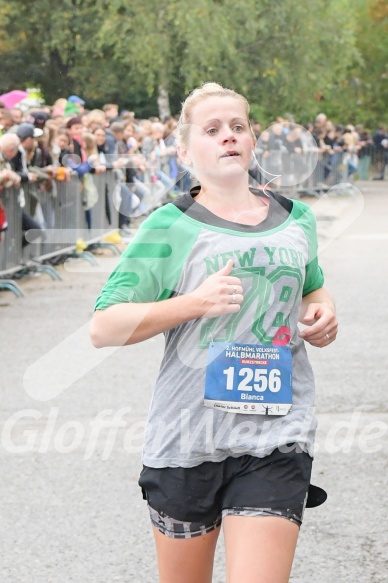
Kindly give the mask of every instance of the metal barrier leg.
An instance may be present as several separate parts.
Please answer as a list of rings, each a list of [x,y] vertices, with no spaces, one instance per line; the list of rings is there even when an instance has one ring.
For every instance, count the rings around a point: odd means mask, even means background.
[[[69,249],[68,251],[64,252],[54,258],[54,260],[63,264],[69,259],[86,259],[91,265],[98,266],[99,264],[91,253],[87,251],[82,251],[78,252],[74,250]]]
[[[39,263],[34,260],[29,260],[28,262],[22,263],[12,272],[15,279],[20,279],[25,276],[35,273],[44,272],[51,276],[55,280],[62,280],[62,278],[53,266],[48,265]]]
[[[100,242],[94,243],[90,245],[88,245],[87,250],[87,251],[91,251],[94,249],[104,248],[109,249],[112,251],[113,255],[117,255],[118,256],[121,254],[119,250],[115,244],[114,243],[104,242]]]
[[[37,272],[42,272],[46,273],[52,277],[52,279],[56,280],[63,281],[63,279],[54,267],[50,265],[44,264],[35,264],[33,270]]]
[[[6,289],[12,292],[18,297],[25,297],[25,295],[20,286],[11,280],[5,280],[7,279],[3,280],[0,280],[0,289]]]
[[[75,258],[79,258],[86,259],[91,265],[98,266],[99,264],[98,262],[93,255],[93,254],[88,251],[82,251],[84,252],[73,254],[75,255],[69,257]]]

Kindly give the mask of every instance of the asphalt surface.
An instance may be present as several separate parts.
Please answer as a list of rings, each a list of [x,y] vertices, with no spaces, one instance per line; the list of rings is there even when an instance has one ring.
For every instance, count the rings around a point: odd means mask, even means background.
[[[51,280],[48,275],[24,279],[21,284],[27,295],[18,300],[9,292],[0,292],[0,348],[1,366],[0,529],[0,580],[4,583],[104,583],[141,581],[145,583],[157,582],[156,560],[148,514],[137,484],[139,470],[142,432],[163,348],[162,336],[132,347],[97,350],[90,347],[87,330],[95,299],[115,261],[107,252],[99,260],[100,267],[92,267],[84,261],[74,261],[61,270],[63,282]],[[385,328],[387,324],[388,254],[388,186],[386,182],[359,183],[360,194],[307,201],[316,208],[322,251],[321,264],[326,274],[326,284],[336,298],[341,331],[336,342],[325,350],[309,349],[317,384],[317,411],[319,422],[313,481],[328,491],[328,501],[319,508],[306,510],[291,578],[292,583],[382,583],[388,581],[388,546],[387,511],[388,469],[387,342]],[[225,582],[222,536],[217,549],[214,583]]]

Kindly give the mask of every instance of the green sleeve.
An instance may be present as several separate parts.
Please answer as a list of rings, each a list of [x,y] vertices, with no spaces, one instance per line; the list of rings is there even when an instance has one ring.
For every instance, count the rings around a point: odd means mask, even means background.
[[[308,246],[308,259],[306,267],[306,275],[303,290],[303,297],[313,291],[322,287],[324,283],[324,276],[321,268],[318,262],[318,242],[316,222],[314,214],[309,206],[299,201],[293,201],[293,207],[292,214],[297,223],[303,231],[307,240]]]
[[[118,264],[100,293],[95,306],[96,310],[105,309],[114,304],[127,302],[144,303],[166,299],[171,296],[180,278],[183,266],[201,229],[185,220],[185,215],[171,203],[154,212],[141,226],[136,236],[123,253]]]

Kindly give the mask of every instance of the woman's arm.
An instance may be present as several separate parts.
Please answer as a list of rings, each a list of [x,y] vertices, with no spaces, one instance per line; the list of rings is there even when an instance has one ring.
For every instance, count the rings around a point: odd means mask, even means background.
[[[179,325],[198,318],[211,318],[239,311],[243,299],[241,282],[239,278],[229,275],[234,264],[230,260],[221,270],[207,278],[192,294],[182,295],[162,301],[149,303],[119,303],[102,310],[97,310],[93,316],[90,333],[93,345],[98,348],[109,346],[121,346],[140,342]],[[234,303],[231,302],[234,292]]]
[[[309,327],[300,332],[299,336],[314,346],[321,348],[330,344],[336,339],[338,331],[338,323],[335,312],[335,306],[334,301],[330,293],[323,287],[321,287],[303,297],[299,321]]]
[[[303,297],[299,321],[309,327],[300,332],[299,336],[314,346],[318,347],[322,347],[326,346],[335,340],[338,332],[338,323],[336,317],[335,305],[332,297],[328,291],[322,287],[310,293]]]
[[[196,318],[202,317],[203,313],[201,302],[189,295],[186,295],[158,302],[148,303],[121,303],[111,306],[104,310],[97,310],[93,316],[90,333],[93,345],[98,348],[109,346],[119,346],[137,343],[152,337],[167,330]]]

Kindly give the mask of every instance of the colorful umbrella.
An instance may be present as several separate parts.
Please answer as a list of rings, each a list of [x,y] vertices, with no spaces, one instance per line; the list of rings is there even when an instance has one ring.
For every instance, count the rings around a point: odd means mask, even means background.
[[[4,105],[7,109],[9,109],[13,107],[28,96],[28,94],[26,91],[18,90],[13,90],[13,91],[0,95],[0,100]]]

